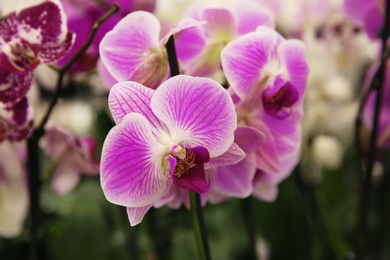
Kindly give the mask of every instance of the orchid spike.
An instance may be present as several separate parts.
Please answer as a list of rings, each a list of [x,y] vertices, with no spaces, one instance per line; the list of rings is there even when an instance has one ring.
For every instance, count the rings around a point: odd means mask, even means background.
[[[127,207],[131,225],[135,225],[139,223],[148,209],[157,201],[165,195],[172,185],[200,193],[205,192],[209,189],[208,177],[204,169],[205,163],[225,153],[233,143],[233,134],[236,127],[236,116],[233,103],[229,95],[221,85],[210,79],[180,75],[169,79],[155,90],[146,87],[136,82],[122,82],[114,85],[110,92],[109,99],[109,107],[117,124],[109,133],[103,145],[101,168],[101,183],[105,196],[110,202]]]

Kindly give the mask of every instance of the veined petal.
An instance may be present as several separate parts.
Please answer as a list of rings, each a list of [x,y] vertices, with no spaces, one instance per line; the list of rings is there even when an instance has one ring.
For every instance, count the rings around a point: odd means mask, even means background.
[[[116,80],[121,81],[129,79],[134,70],[141,64],[145,54],[148,54],[151,48],[159,48],[160,23],[154,15],[150,13],[142,11],[138,11],[129,14],[125,17],[114,27],[112,31],[108,32],[101,42],[100,47],[100,56],[107,69]]]
[[[152,98],[151,105],[153,113],[168,127],[172,141],[179,144],[184,142],[188,147],[202,146],[208,150],[211,158],[218,156],[226,152],[233,142],[234,132],[237,126],[237,120],[234,105],[228,93],[223,87],[213,80],[206,78],[198,78],[184,75],[180,75],[169,79],[162,84],[156,91]]]
[[[137,113],[142,115],[148,120],[152,127],[152,132],[156,133],[163,130],[167,131],[165,126],[154,114],[151,108],[151,100],[153,95],[155,91],[140,84],[136,82],[125,81],[115,84],[111,89],[108,100],[110,110],[117,124],[122,121],[125,116],[130,113]]]
[[[302,102],[304,96],[306,85],[307,80],[309,72],[308,60],[306,51],[304,43],[302,41],[291,39],[280,43],[278,47],[278,53],[281,59],[281,63],[286,67],[289,77],[289,81],[299,93],[299,101],[296,103],[299,104]]]
[[[134,226],[140,223],[147,212],[152,206],[153,205],[146,205],[148,206],[140,207],[127,207],[127,212],[129,221],[131,226]]]
[[[228,81],[236,94],[242,99],[248,94],[253,86],[258,83],[261,78],[261,74],[262,70],[269,61],[279,39],[278,34],[272,29],[262,25],[262,29],[242,36],[232,41],[222,50],[221,57],[222,66]]]
[[[116,84],[118,81],[113,78],[101,60],[100,58],[97,62],[97,71],[99,76],[107,90],[110,90],[114,84]]]
[[[115,204],[122,205],[128,207],[142,207],[151,204],[160,198],[164,193],[168,182],[166,173],[163,169],[163,157],[165,153],[165,147],[158,143],[153,136],[150,124],[144,116],[134,113],[130,113],[117,125],[113,127],[107,136],[103,146],[101,164],[101,185],[107,200]]]

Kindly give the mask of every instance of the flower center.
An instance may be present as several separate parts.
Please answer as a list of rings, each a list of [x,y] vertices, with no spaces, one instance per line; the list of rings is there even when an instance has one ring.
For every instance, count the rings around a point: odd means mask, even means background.
[[[15,67],[10,70],[15,70],[19,71],[28,70],[32,70],[38,65],[39,61],[35,52],[31,45],[26,42],[22,40],[16,40],[8,43],[10,50],[11,57],[10,57]]]

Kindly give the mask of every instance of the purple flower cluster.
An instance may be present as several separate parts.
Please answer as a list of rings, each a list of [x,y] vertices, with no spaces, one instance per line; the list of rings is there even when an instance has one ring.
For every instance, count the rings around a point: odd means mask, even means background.
[[[189,207],[188,191],[200,193],[202,202],[219,202],[231,197],[243,198],[252,195],[269,202],[277,198],[277,184],[288,176],[299,159],[301,136],[300,122],[303,112],[303,101],[309,69],[305,45],[300,40],[286,40],[272,28],[274,24],[272,14],[257,2],[251,1],[244,7],[234,0],[230,6],[193,6],[177,26],[168,29],[165,37],[160,38],[160,22],[153,14],[145,12],[133,12],[122,19],[103,39],[100,46],[100,53],[102,61],[102,72],[105,82],[120,82],[112,86],[109,97],[109,107],[116,124],[109,133],[104,143],[101,161],[101,184],[106,198],[111,202],[126,207],[131,225],[138,224],[150,208],[166,205],[177,209],[182,203]],[[169,78],[167,51],[164,47],[169,35],[174,35],[180,68],[184,75]],[[206,77],[215,77],[218,73],[223,75],[223,82],[230,87],[226,90],[215,80]]]

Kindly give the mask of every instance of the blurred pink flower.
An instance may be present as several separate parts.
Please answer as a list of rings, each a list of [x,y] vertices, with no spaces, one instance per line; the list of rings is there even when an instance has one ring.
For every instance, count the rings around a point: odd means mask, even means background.
[[[63,195],[67,193],[77,185],[82,174],[91,175],[97,175],[99,171],[99,161],[94,159],[93,157],[96,147],[94,139],[90,137],[86,137],[78,138],[68,129],[58,125],[50,125],[45,128],[45,134],[42,141],[43,150],[53,161],[56,167],[52,181],[52,189],[59,195]]]

